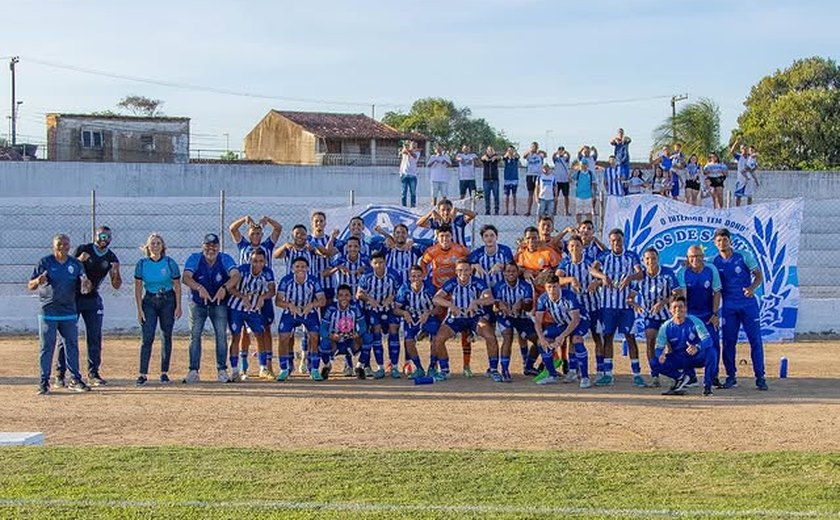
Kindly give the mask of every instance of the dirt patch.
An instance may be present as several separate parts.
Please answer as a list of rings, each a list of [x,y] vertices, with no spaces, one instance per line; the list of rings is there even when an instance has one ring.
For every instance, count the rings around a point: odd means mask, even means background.
[[[106,338],[102,373],[111,383],[84,395],[58,390],[48,397],[36,396],[38,351],[35,337],[0,337],[0,431],[44,431],[49,445],[206,445],[299,448],[370,447],[400,449],[477,448],[760,451],[765,450],[840,450],[840,366],[836,362],[840,349],[838,342],[811,342],[767,346],[767,374],[777,376],[780,355],[790,359],[790,378],[783,380],[769,377],[770,392],[755,391],[749,365],[740,367],[740,388],[719,392],[707,399],[697,392],[681,398],[664,398],[658,389],[635,389],[630,382],[628,358],[617,359],[618,380],[614,388],[581,390],[571,385],[539,387],[520,374],[507,386],[482,377],[466,379],[460,375],[460,349],[453,340],[450,350],[456,375],[451,381],[420,387],[407,380],[360,381],[338,377],[319,384],[297,375],[285,383],[254,381],[225,385],[207,382],[189,386],[177,383],[162,387],[153,372],[149,387],[134,388],[139,348],[136,338]],[[177,337],[173,357],[173,381],[183,377],[187,360],[187,340]],[[214,371],[209,338],[204,341],[203,377],[209,379]],[[480,374],[487,366],[481,342],[473,347],[473,369]],[[740,346],[739,359],[749,357],[747,346]],[[517,356],[513,367],[521,367]]]

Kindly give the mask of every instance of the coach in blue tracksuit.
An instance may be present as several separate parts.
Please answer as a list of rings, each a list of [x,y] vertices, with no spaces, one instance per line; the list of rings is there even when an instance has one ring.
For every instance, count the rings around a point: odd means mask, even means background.
[[[757,389],[764,391],[768,389],[765,377],[764,354],[760,323],[759,307],[754,292],[763,282],[763,277],[759,266],[752,254],[745,250],[735,251],[731,245],[731,235],[728,229],[720,228],[715,231],[714,242],[719,251],[713,262],[720,275],[722,290],[722,357],[727,376],[723,387],[728,388],[737,387],[736,372],[736,348],[739,332],[742,325],[749,342]]]
[[[687,313],[686,299],[682,296],[676,296],[671,302],[669,307],[672,317],[663,323],[658,333],[654,359],[651,360],[651,366],[657,372],[674,379],[674,385],[662,395],[684,395],[691,378],[691,374],[695,368],[705,367],[703,395],[712,396],[711,388],[713,369],[717,362],[716,355],[712,348],[712,341],[707,329],[700,319]]]

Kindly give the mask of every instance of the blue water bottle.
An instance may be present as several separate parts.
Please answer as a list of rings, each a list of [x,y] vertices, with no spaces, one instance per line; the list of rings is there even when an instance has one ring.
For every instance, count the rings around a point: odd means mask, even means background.
[[[780,360],[780,372],[779,376],[781,380],[787,378],[788,372],[788,359],[784,356],[782,356]]]
[[[423,377],[418,377],[414,379],[415,386],[416,385],[429,385],[434,383],[434,378],[430,376],[425,376]]]

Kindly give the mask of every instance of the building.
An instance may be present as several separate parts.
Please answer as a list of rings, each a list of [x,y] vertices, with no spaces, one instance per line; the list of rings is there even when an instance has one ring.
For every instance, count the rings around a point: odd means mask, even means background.
[[[144,163],[189,163],[190,118],[177,117],[140,117],[116,115],[94,115],[49,113],[47,117],[47,159],[53,161],[131,162]]]
[[[245,153],[248,160],[266,160],[279,164],[379,166],[399,165],[399,150],[403,140],[417,141],[419,149],[425,150],[427,138],[418,133],[402,132],[362,114],[351,114],[285,111],[271,110],[245,138]]]

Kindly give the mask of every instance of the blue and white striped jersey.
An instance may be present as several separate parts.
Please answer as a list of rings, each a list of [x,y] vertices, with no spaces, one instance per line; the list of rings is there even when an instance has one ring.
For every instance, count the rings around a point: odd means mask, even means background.
[[[277,293],[283,295],[285,301],[300,307],[307,305],[315,301],[318,293],[324,294],[319,281],[314,277],[308,274],[306,279],[302,284],[295,281],[294,273],[285,276],[281,279],[277,288]],[[285,308],[283,312],[288,312]]]
[[[238,259],[239,264],[245,264],[249,263],[253,251],[257,249],[261,249],[265,252],[267,261],[270,264],[272,258],[272,254],[275,247],[275,244],[269,237],[262,241],[259,245],[255,246],[251,244],[249,240],[243,236],[237,244],[237,249],[239,254]]]
[[[330,258],[316,253],[312,250],[310,261],[310,274],[314,276],[320,280],[324,289],[333,288],[333,281],[332,277],[322,277],[322,273],[329,268]],[[330,236],[323,234],[320,236],[308,235],[307,239],[310,245],[314,247],[324,248],[329,241]]]
[[[575,263],[568,255],[561,262],[558,268],[565,276],[573,277],[580,283],[581,287],[580,292],[575,292],[582,306],[588,313],[599,310],[601,306],[599,298],[599,292],[592,294],[588,292],[589,285],[595,280],[590,271],[592,263],[584,257],[579,263]]]
[[[533,301],[535,292],[532,284],[522,279],[518,279],[514,285],[512,286],[505,280],[495,285],[492,289],[493,296],[498,301],[505,303],[511,310],[515,304],[520,301],[526,302]],[[516,317],[522,317],[529,316],[527,312],[523,310]]]
[[[397,294],[396,302],[403,310],[407,311],[416,319],[425,312],[430,311],[434,308],[433,297],[437,290],[430,281],[425,280],[418,291],[413,290],[410,284],[406,283],[401,286]]]
[[[256,309],[257,300],[263,294],[268,292],[270,285],[274,283],[274,278],[272,270],[266,266],[259,274],[253,274],[250,264],[244,264],[237,267],[240,275],[240,279],[237,287],[238,291],[247,296],[251,306],[251,312],[260,312],[260,309]],[[242,298],[231,296],[228,301],[229,308],[233,310],[245,311]],[[266,300],[263,305],[272,305],[272,301]]]
[[[467,223],[465,215],[462,213],[457,213],[452,221],[447,223],[451,226],[453,237],[453,241],[458,244],[465,246],[467,246],[466,239],[466,229]],[[430,229],[435,230],[442,226],[445,223],[432,219],[429,221]]]
[[[358,290],[362,292],[367,296],[372,298],[381,303],[390,297],[394,300],[401,285],[399,276],[395,271],[386,269],[382,276],[377,276],[375,272],[369,271],[361,276],[358,283]],[[365,301],[364,307],[369,310],[376,310],[380,311],[389,309],[384,305],[373,306]]]
[[[343,284],[351,286],[351,293],[355,296],[360,277],[369,270],[369,262],[368,258],[361,254],[354,260],[349,259],[346,255],[340,254],[330,262],[330,267],[345,267],[350,273],[346,273],[341,270],[337,270],[333,275],[333,283],[336,288]],[[356,274],[360,268],[364,268],[362,274]]]
[[[325,308],[321,322],[321,331],[322,335],[335,334],[346,334],[352,331],[362,333],[365,329],[365,323],[362,312],[357,302],[351,301],[346,309],[342,309],[338,302],[334,302]],[[348,321],[353,324],[349,331],[340,331],[338,324],[340,320]]]
[[[365,257],[369,256],[371,252],[371,248],[369,243],[362,237],[357,237],[360,238],[360,254]],[[340,255],[346,255],[347,253],[346,248],[347,240],[336,239],[334,242],[334,246],[338,251]]]
[[[312,272],[313,260],[314,255],[307,245],[300,249],[293,247],[286,250],[283,258],[285,266],[285,274],[292,274],[292,264],[293,260],[299,257],[307,258],[310,268],[310,272]]]
[[[548,292],[542,294],[538,299],[536,307],[536,312],[547,312],[558,325],[567,326],[571,323],[572,319],[571,313],[576,310],[579,311],[581,320],[588,320],[588,313],[581,305],[575,293],[568,289],[564,288],[560,290],[560,298],[554,301],[550,296]]]
[[[611,279],[613,283],[613,288],[609,288],[604,285],[600,287],[601,304],[603,309],[629,309],[627,302],[630,290],[630,285],[624,289],[619,289],[618,285],[622,279],[635,273],[637,267],[642,267],[638,256],[633,252],[626,250],[618,256],[611,251],[607,251],[601,254],[597,261],[601,267],[601,271]]]
[[[452,297],[453,304],[462,309],[468,308],[473,302],[481,297],[482,293],[488,289],[484,281],[477,277],[471,276],[470,280],[466,285],[462,285],[456,277],[449,280],[442,286],[441,290]],[[447,312],[447,317],[459,318],[464,316],[451,316],[451,310]]]
[[[595,262],[598,258],[604,251],[598,244],[594,239],[589,245],[584,245],[584,258],[591,263]]]
[[[395,248],[386,248],[386,264],[387,268],[394,270],[400,278],[401,285],[408,282],[408,275],[410,267],[419,264],[420,259],[425,251],[426,247],[415,243],[409,249],[403,250]]]
[[[625,190],[622,181],[624,180],[621,168],[618,164],[613,167],[607,167],[604,171],[604,180],[606,184],[607,191],[607,195],[612,196],[625,196]]]
[[[679,284],[675,274],[672,270],[661,265],[657,274],[652,276],[643,268],[645,272],[644,279],[634,282],[634,291],[637,293],[640,305],[645,311],[642,315],[643,318],[648,318],[660,320],[666,320],[671,317],[667,304],[656,314],[651,313],[652,307],[657,303],[664,300],[670,296],[675,289],[679,288]]]
[[[496,250],[492,255],[488,254],[486,245],[475,249],[469,255],[468,259],[471,264],[479,264],[486,273],[482,278],[487,286],[491,288],[497,284],[503,281],[503,274],[504,264],[514,261],[512,250],[508,246],[501,244],[497,244]],[[497,264],[502,264],[502,267],[497,272],[489,273],[490,269]]]

